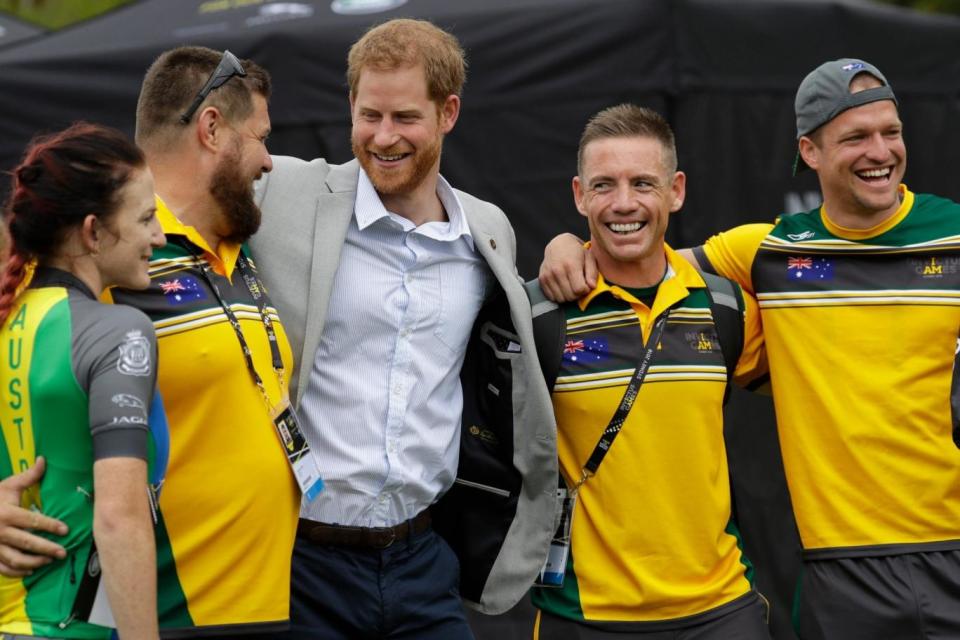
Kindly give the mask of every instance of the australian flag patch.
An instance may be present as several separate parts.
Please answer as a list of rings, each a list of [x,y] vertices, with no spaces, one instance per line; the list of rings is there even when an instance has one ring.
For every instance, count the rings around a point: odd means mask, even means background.
[[[589,338],[585,339],[568,339],[564,345],[563,360],[567,362],[592,363],[599,362],[609,357],[609,346],[606,338]]]
[[[790,280],[810,281],[815,280],[832,280],[834,276],[834,270],[832,261],[826,257],[788,257],[786,265],[786,274]]]
[[[183,275],[173,278],[159,281],[158,285],[170,305],[177,305],[193,301],[205,299],[207,296],[199,279],[191,275]]]

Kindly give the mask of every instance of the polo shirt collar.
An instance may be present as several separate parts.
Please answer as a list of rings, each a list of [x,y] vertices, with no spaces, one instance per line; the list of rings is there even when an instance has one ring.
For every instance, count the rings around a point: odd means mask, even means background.
[[[652,311],[658,315],[665,309],[688,296],[691,289],[707,287],[704,280],[697,270],[685,259],[665,243],[664,248],[667,261],[667,267],[665,275],[658,288],[656,297]],[[597,284],[593,290],[578,300],[578,305],[582,312],[593,300],[603,293],[607,293],[630,304],[632,306],[644,304],[625,289],[615,284],[606,282],[602,275],[598,273]]]
[[[155,195],[157,215],[164,233],[169,239],[173,236],[179,236],[184,237],[203,252],[214,271],[229,278],[234,269],[243,244],[229,241],[220,241],[218,252],[214,252],[196,228],[182,223],[159,196]]]

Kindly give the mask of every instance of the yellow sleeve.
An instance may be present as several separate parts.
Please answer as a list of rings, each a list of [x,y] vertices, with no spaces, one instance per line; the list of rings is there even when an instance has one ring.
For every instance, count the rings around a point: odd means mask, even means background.
[[[738,226],[710,237],[703,245],[703,250],[713,269],[719,275],[739,283],[746,293],[753,294],[751,273],[753,260],[762,241],[774,226],[765,222]],[[707,265],[700,265],[708,270]]]
[[[743,348],[741,354],[734,371],[734,383],[741,387],[745,387],[754,383],[768,374],[768,367],[759,309],[755,298],[744,290],[743,294],[745,310],[744,319]]]

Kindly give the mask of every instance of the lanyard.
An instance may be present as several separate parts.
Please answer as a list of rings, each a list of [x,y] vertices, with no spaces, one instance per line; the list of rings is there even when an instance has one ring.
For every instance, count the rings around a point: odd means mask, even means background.
[[[582,476],[576,487],[578,489],[588,478],[593,476],[621,430],[638,394],[641,386],[649,369],[669,315],[669,308],[655,323],[641,359],[634,372],[629,382],[619,405],[582,470]]]
[[[272,363],[282,390],[284,366],[273,324],[265,305],[265,290],[249,261],[241,251],[237,259],[236,268],[256,305],[260,319],[267,335],[272,357]],[[233,328],[243,352],[247,367],[253,380],[263,395],[269,406],[271,404],[262,379],[256,370],[252,357],[252,353],[245,338],[239,321],[222,294],[215,280],[215,275],[206,260],[195,252],[188,243],[182,244],[193,256],[200,268],[202,276],[210,287]]]

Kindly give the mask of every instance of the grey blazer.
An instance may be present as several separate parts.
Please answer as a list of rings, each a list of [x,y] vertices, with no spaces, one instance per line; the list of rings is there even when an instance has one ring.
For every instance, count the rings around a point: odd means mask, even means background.
[[[461,561],[461,595],[476,608],[492,615],[509,609],[526,593],[543,564],[553,532],[557,482],[556,429],[550,398],[535,353],[529,302],[515,268],[516,239],[509,221],[498,207],[458,191],[477,251],[484,257],[499,285],[499,291],[486,302],[471,335],[461,379],[465,390],[460,462],[455,486],[432,509],[435,528],[448,540]],[[256,264],[289,337],[297,363],[291,388],[297,405],[303,395],[321,335],[342,245],[353,213],[359,166],[357,161],[332,166],[321,158],[308,162],[288,157],[274,157],[274,169],[256,184],[256,195],[264,217],[261,229],[250,242]],[[521,344],[521,352],[509,346],[510,341]]]

